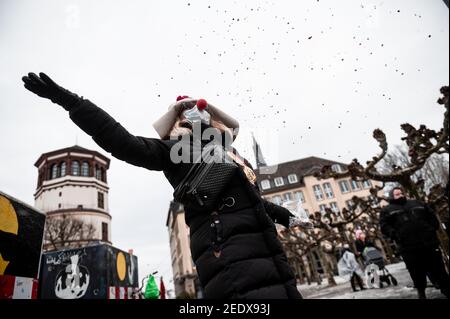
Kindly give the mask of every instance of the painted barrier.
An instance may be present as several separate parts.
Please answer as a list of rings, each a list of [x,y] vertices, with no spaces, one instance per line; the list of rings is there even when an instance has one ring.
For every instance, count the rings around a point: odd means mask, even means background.
[[[0,191],[0,299],[36,299],[37,295],[39,270],[46,216],[35,208],[17,199]]]
[[[137,257],[109,245],[105,244],[97,245],[74,249],[70,249],[52,252],[44,253],[42,257],[39,291],[40,298],[45,299],[134,299],[133,293],[138,287],[138,276]]]

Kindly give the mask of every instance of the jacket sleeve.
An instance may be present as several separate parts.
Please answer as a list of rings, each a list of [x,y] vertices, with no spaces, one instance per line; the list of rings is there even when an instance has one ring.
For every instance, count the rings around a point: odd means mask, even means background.
[[[80,101],[70,109],[69,114],[72,121],[91,137],[98,145],[118,159],[125,161],[133,165],[146,168],[150,170],[165,170],[170,163],[170,147],[163,140],[152,138],[147,138],[130,134],[121,124],[117,122],[106,112],[88,100],[80,98]]]
[[[388,214],[389,214],[388,210],[384,209],[382,209],[380,213],[380,228],[382,233],[387,237],[393,240],[395,240],[396,236],[395,235],[395,230],[393,226],[392,227],[391,222],[389,219]]]
[[[425,217],[430,225],[436,230],[440,229],[439,228],[439,221],[434,211],[428,204],[424,203],[423,204],[426,212],[426,216]]]
[[[274,223],[277,223],[282,225],[287,228],[289,228],[289,218],[294,216],[288,209],[272,203],[266,200],[263,200],[264,206],[267,213]]]

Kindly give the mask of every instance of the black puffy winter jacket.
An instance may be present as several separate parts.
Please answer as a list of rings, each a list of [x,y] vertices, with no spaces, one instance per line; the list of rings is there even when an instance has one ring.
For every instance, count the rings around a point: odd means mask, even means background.
[[[434,212],[427,204],[417,200],[407,200],[404,204],[392,203],[382,209],[380,215],[380,225],[382,233],[386,236],[394,240],[398,246],[400,252],[406,252],[418,249],[437,246],[439,242],[436,234],[439,224]]]
[[[185,215],[186,223],[190,228],[191,253],[196,266],[200,281],[204,289],[206,298],[302,298],[296,287],[296,280],[277,235],[273,220],[288,227],[290,211],[262,199],[257,188],[247,180],[242,170],[238,171],[221,198],[228,204],[217,214],[198,212],[185,206]],[[190,163],[174,164],[170,158],[170,151],[177,141],[173,140],[163,140],[132,135],[109,115],[88,100],[81,99],[70,110],[70,118],[83,130],[92,137],[97,144],[115,157],[131,164],[152,170],[163,171],[171,186],[176,187],[191,167]]]

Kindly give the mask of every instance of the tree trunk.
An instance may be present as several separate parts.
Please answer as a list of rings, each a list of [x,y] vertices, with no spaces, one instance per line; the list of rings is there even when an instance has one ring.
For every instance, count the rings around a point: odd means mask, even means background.
[[[316,264],[316,261],[311,251],[309,251],[308,254],[308,258],[310,262],[310,267],[312,275],[312,278],[316,281],[318,285],[321,285],[321,278],[319,273],[318,272]]]
[[[329,287],[330,286],[336,286],[337,284],[334,279],[334,274],[331,267],[330,266],[325,254],[320,247],[318,250],[320,259],[322,260],[322,263],[326,277],[327,277]]]
[[[303,256],[301,257],[300,257],[302,268],[304,272],[304,275],[306,279],[308,285],[310,285],[312,280],[311,279],[311,275],[306,266],[305,263]]]

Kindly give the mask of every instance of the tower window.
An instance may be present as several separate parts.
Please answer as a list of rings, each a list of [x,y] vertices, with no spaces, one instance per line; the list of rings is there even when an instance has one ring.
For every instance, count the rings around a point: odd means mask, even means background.
[[[100,192],[98,192],[98,207],[103,209],[104,207],[104,194]]]
[[[102,241],[108,241],[108,224],[104,222],[102,222]]]
[[[97,165],[96,168],[95,172],[96,170],[95,174],[96,172],[96,179],[101,180],[102,180],[102,171]]]
[[[51,167],[51,179],[53,179],[57,177],[58,173],[58,168],[56,164],[53,164]]]
[[[80,174],[80,165],[78,161],[73,161],[72,164],[72,175],[77,176],[81,175]]]
[[[84,176],[89,176],[89,163],[85,161],[82,163],[81,170],[81,175]]]
[[[66,174],[66,163],[64,162],[63,161],[60,165],[60,176],[65,176]]]

